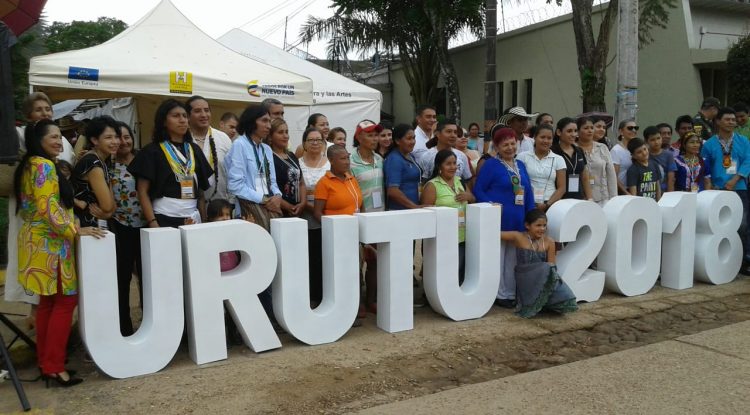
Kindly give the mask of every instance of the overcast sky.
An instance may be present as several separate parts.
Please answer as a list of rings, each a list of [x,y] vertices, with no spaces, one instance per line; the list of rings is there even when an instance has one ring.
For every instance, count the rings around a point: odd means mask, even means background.
[[[330,17],[334,11],[330,8],[331,0],[206,0],[172,0],[178,9],[197,26],[213,38],[219,37],[231,29],[238,27],[279,47],[284,45],[284,27],[285,17],[289,16],[287,28],[287,43],[292,44],[297,43],[299,30],[310,15],[318,17]],[[75,20],[95,20],[100,16],[113,17],[132,25],[156,5],[161,0],[48,0],[44,12],[48,21],[69,22]],[[505,0],[503,9],[498,11],[498,27],[502,30],[501,14],[505,16],[505,27],[509,30],[562,13],[569,8],[569,0],[563,8],[546,5],[545,0]],[[320,58],[325,58],[325,42],[317,42],[308,47],[308,52]],[[468,35],[454,43],[464,43],[475,40]]]

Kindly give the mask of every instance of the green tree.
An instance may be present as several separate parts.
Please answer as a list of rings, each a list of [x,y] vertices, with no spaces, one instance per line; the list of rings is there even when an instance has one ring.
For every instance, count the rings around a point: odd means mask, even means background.
[[[128,27],[125,23],[117,19],[105,17],[101,17],[95,21],[76,21],[69,23],[56,22],[49,24],[42,18],[39,23],[24,33],[18,38],[18,42],[11,50],[12,73],[13,79],[15,105],[18,119],[24,118],[21,112],[21,105],[29,90],[28,75],[30,58],[48,53],[53,53],[90,47],[100,44],[112,38]]]
[[[18,37],[18,42],[11,49],[11,70],[13,82],[14,94],[14,101],[17,119],[24,119],[21,108],[22,103],[24,99],[28,94],[29,89],[28,84],[28,78],[29,62],[32,57],[44,54],[47,50],[44,41],[44,22],[41,21]]]
[[[609,55],[611,30],[618,11],[618,0],[611,0],[605,7],[598,30],[595,37],[592,20],[594,0],[571,0],[573,27],[576,45],[578,66],[580,77],[583,106],[583,112],[596,111],[606,111],[605,96],[607,59]],[[669,21],[669,9],[676,7],[676,0],[639,0],[639,43],[643,46],[653,41],[652,32],[657,28],[665,28]],[[562,5],[562,0],[554,0],[558,5]]]
[[[438,101],[438,80],[442,74],[448,92],[450,112],[460,123],[461,109],[458,82],[448,49],[448,42],[463,30],[468,28],[480,36],[483,26],[482,11],[484,0],[334,0],[335,13],[332,17],[325,19],[310,17],[301,30],[300,35],[304,44],[316,39],[328,39],[328,55],[331,60],[344,60],[350,51],[358,50],[363,53],[385,51],[398,54],[415,105],[434,104]]]
[[[726,62],[727,68],[728,83],[730,93],[729,100],[732,104],[740,101],[747,102],[750,100],[750,33],[741,38],[729,49]]]
[[[126,29],[127,25],[120,20],[107,17],[100,17],[95,21],[74,21],[70,23],[58,22],[54,22],[45,28],[45,43],[50,53],[54,53],[91,47],[105,42]]]

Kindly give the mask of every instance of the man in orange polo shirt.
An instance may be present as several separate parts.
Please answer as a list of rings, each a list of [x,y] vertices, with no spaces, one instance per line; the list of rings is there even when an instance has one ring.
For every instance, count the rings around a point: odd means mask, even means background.
[[[315,192],[314,215],[319,222],[323,215],[352,215],[362,211],[363,199],[362,192],[356,179],[349,173],[350,169],[349,153],[344,146],[330,146],[327,151],[327,156],[332,168],[319,181],[316,186]]]

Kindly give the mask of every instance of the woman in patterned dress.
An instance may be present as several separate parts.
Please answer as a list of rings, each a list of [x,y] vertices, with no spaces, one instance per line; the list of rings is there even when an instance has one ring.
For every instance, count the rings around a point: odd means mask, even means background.
[[[130,311],[130,285],[134,270],[138,274],[139,294],[142,299],[140,230],[144,225],[143,216],[136,188],[136,178],[126,170],[135,155],[132,129],[125,123],[118,121],[119,145],[112,168],[111,177],[111,185],[114,196],[116,207],[110,223],[110,228],[115,234],[117,253],[117,260],[118,294],[120,318],[120,328],[122,336],[131,336],[134,332]],[[142,300],[139,303],[142,308]]]
[[[75,263],[75,236],[80,235],[103,236],[105,232],[95,227],[78,228],[73,212],[73,189],[69,182],[57,173],[54,161],[63,149],[61,130],[50,120],[41,120],[27,126],[25,133],[26,153],[14,173],[14,189],[18,203],[18,211],[23,221],[18,236],[19,283],[26,290],[39,295],[40,300],[36,316],[38,365],[48,385],[51,380],[63,386],[71,386],[81,383],[82,379],[73,377],[64,367],[67,343],[70,332],[73,312],[77,304],[77,291],[78,287]]]

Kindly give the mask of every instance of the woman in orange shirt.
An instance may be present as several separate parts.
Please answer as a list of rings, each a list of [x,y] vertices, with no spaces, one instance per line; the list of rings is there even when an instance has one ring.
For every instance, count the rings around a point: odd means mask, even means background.
[[[323,215],[350,215],[361,212],[363,208],[363,199],[361,190],[357,181],[350,173],[350,164],[348,151],[342,146],[330,146],[327,155],[332,168],[320,180],[316,186],[315,193],[314,216],[319,222]]]

